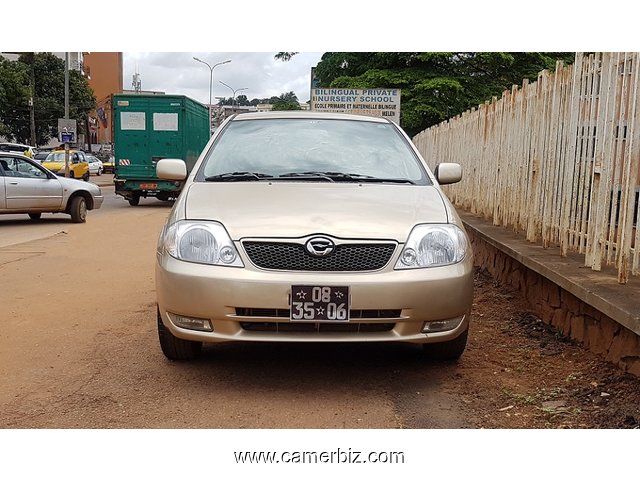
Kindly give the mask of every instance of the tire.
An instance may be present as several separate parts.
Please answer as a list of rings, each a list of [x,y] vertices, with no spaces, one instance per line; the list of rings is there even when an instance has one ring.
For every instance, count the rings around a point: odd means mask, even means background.
[[[164,325],[158,310],[157,317],[157,321],[159,340],[162,352],[169,360],[192,360],[200,356],[202,346],[202,342],[186,340],[175,337]]]
[[[41,217],[41,213],[30,213],[29,216],[32,220],[39,220]]]
[[[132,206],[139,206],[140,196],[139,194],[133,194],[133,196],[128,198],[129,204]]]
[[[427,344],[423,344],[423,352],[425,357],[433,360],[452,361],[458,360],[464,351],[466,346],[468,334],[468,328],[455,339],[448,341],[439,343]]]
[[[74,171],[70,171],[69,176],[69,178],[73,178],[71,179],[75,178],[75,174]]]
[[[82,179],[85,181],[89,181],[90,177],[90,173],[88,172],[82,176]]]
[[[97,172],[97,176],[101,176],[102,172],[103,171],[99,168]]]
[[[82,223],[86,222],[87,209],[86,205],[86,201],[84,197],[80,196],[75,196],[71,201],[69,212],[73,223]]]

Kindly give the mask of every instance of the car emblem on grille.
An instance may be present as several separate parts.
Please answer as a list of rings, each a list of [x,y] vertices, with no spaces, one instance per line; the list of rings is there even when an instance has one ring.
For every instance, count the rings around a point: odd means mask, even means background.
[[[334,251],[335,247],[334,242],[330,239],[323,237],[315,237],[310,239],[306,243],[306,248],[309,253],[313,255],[318,257],[322,257],[330,255]]]

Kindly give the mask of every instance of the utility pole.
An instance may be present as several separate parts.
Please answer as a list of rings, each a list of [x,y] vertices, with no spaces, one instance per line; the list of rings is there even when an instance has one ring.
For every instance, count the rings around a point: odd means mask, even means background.
[[[65,95],[65,120],[69,121],[69,52],[65,52],[65,77],[64,79],[65,83],[64,87]],[[69,150],[69,145],[68,141],[65,141],[65,177],[70,177]]]
[[[30,128],[31,138],[30,142],[31,146],[36,147],[37,145],[36,131],[35,120],[35,108],[34,104],[35,96],[35,68],[34,64],[35,60],[35,57],[32,53],[31,58],[31,79],[30,83],[31,91],[31,97],[29,102],[30,112]]]

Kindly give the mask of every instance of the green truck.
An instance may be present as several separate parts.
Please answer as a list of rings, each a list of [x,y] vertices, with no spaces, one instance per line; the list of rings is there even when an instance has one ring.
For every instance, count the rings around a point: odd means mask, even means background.
[[[115,94],[112,99],[114,152],[115,158],[114,174],[115,193],[124,197],[133,206],[138,205],[141,197],[155,197],[163,201],[177,198],[185,182],[162,181],[156,177],[156,164],[159,159],[176,158],[184,160],[190,172],[210,136],[210,124],[208,108],[202,104],[182,95]]]

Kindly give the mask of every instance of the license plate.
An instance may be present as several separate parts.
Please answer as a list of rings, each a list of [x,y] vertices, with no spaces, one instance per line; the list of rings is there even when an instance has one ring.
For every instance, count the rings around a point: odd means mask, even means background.
[[[149,184],[140,184],[140,188],[143,189],[155,189],[159,186],[155,183],[151,183]]]
[[[291,287],[290,318],[291,321],[313,321],[336,322],[348,322],[350,302],[349,287],[345,286],[317,286],[295,285]]]

